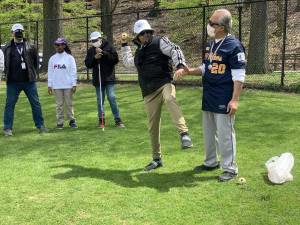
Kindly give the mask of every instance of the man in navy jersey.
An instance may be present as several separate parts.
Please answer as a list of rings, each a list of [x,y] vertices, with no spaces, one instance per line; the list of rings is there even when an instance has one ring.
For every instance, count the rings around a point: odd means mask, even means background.
[[[207,44],[205,57],[201,66],[197,68],[189,68],[189,72],[185,71],[177,71],[174,76],[174,79],[181,79],[184,75],[191,74],[195,75],[198,74],[203,74],[203,97],[202,101],[203,119],[206,157],[203,164],[195,167],[195,171],[199,172],[215,170],[221,167],[224,171],[219,177],[219,181],[228,181],[236,177],[238,170],[236,162],[236,140],[234,126],[235,114],[238,108],[238,103],[245,77],[245,68],[246,64],[244,48],[240,42],[230,34],[232,23],[231,15],[229,11],[225,9],[219,9],[214,12],[210,18],[207,27],[207,33],[212,40]],[[221,158],[219,163],[217,157],[217,151],[219,151]]]

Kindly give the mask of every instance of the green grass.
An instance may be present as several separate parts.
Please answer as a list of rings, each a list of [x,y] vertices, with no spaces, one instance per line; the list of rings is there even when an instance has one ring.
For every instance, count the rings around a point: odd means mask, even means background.
[[[55,108],[54,97],[46,95],[46,85],[39,83],[39,93],[47,126],[51,129],[50,133],[42,135],[38,134],[33,125],[30,107],[23,93],[16,107],[14,130],[14,136],[9,138],[0,135],[0,197],[0,225],[39,225],[84,224],[88,225],[109,224],[161,224],[168,225],[181,224],[230,225],[244,224],[250,225],[287,224],[294,225],[299,223],[300,197],[299,140],[300,106],[299,95],[246,90],[242,96],[236,121],[236,126],[238,145],[238,160],[240,175],[247,179],[247,185],[239,186],[234,182],[220,183],[215,179],[222,171],[217,171],[200,174],[193,173],[192,168],[203,160],[203,147],[200,104],[201,92],[199,88],[178,88],[177,97],[188,123],[195,147],[189,151],[181,151],[178,136],[165,109],[162,116],[161,140],[165,166],[152,173],[142,173],[142,168],[149,162],[151,150],[147,130],[147,123],[140,91],[137,86],[116,86],[119,106],[127,128],[122,130],[114,128],[112,116],[107,105],[107,126],[104,132],[96,128],[97,119],[94,87],[81,84],[75,96],[75,113],[78,120],[79,130],[71,130],[67,128],[61,131],[55,130]],[[272,185],[267,181],[264,163],[271,157],[287,151],[293,152],[295,159],[295,165],[293,171],[294,181],[281,185]],[[0,86],[0,108],[3,109],[5,100],[5,85]]]

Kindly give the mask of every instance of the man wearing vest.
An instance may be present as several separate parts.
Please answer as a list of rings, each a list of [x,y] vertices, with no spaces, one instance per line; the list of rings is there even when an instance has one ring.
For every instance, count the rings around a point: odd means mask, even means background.
[[[3,121],[4,125],[4,136],[12,136],[12,132],[14,116],[14,109],[21,91],[24,91],[31,105],[33,118],[36,127],[40,133],[44,133],[49,130],[44,126],[44,121],[38,95],[36,84],[36,71],[38,67],[38,55],[35,47],[28,42],[23,36],[24,27],[20,24],[14,24],[11,29],[13,35],[13,39],[6,45],[4,49],[5,65],[5,71],[7,86],[6,95],[6,102]]]
[[[181,79],[184,75],[191,74],[196,75],[203,74],[203,97],[202,101],[203,119],[206,157],[202,165],[195,167],[195,171],[199,172],[215,170],[221,166],[224,172],[219,177],[219,181],[228,181],[236,177],[238,172],[238,168],[236,162],[236,139],[234,127],[235,116],[238,106],[239,99],[245,78],[245,70],[246,64],[244,48],[240,42],[229,33],[232,26],[232,22],[231,13],[225,9],[219,9],[214,12],[209,21],[207,27],[207,33],[212,39],[206,49],[205,59],[200,67],[196,68],[190,68],[189,72],[181,71],[175,72],[174,80]],[[220,166],[217,158],[217,148],[221,156]]]
[[[188,134],[188,128],[181,111],[176,101],[175,92],[176,92],[175,87],[172,83],[173,72],[171,62],[173,61],[178,71],[186,69],[185,59],[183,54],[179,47],[170,41],[165,37],[161,37],[153,35],[154,31],[151,27],[147,20],[138,20],[134,26],[134,33],[136,36],[133,41],[137,45],[137,49],[133,58],[130,47],[127,45],[128,35],[124,32],[121,37],[122,43],[122,50],[121,48],[123,62],[126,67],[136,66],[138,73],[138,79],[144,100],[146,112],[148,116],[149,130],[152,147],[152,156],[153,160],[145,167],[145,171],[150,171],[162,166],[160,139],[160,124],[162,103],[165,103],[175,125],[180,135],[182,148],[184,149],[192,147],[192,142]]]

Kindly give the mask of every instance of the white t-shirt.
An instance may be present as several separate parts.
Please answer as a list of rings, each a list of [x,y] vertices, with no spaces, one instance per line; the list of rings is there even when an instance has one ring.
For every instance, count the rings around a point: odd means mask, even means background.
[[[4,55],[1,49],[0,50],[0,72],[3,72],[4,70]]]
[[[71,88],[77,84],[77,71],[76,64],[75,60],[73,56],[64,52],[62,53],[57,53],[54,55],[49,59],[48,68],[48,87],[50,87],[53,89],[67,89]]]

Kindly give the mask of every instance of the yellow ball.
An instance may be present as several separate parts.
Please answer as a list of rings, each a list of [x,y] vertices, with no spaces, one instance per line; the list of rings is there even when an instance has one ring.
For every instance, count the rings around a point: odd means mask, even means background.
[[[126,39],[128,36],[128,34],[126,33],[122,33],[122,36],[121,34],[122,39]]]
[[[237,184],[238,183],[240,185],[246,184],[246,179],[243,177],[239,177],[238,180]]]

